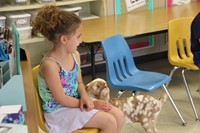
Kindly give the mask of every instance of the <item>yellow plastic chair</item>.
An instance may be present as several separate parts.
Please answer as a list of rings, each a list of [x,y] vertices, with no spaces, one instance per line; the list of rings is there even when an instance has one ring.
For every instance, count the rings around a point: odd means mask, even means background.
[[[191,24],[193,20],[193,17],[182,17],[184,18],[179,18],[169,21],[168,26],[168,59],[170,63],[170,64],[174,66],[175,67],[171,70],[170,75],[172,77],[174,73],[178,68],[182,68],[182,76],[186,89],[187,93],[191,103],[197,121],[199,119],[195,108],[194,104],[189,87],[186,79],[185,72],[188,70],[199,70],[199,69],[194,63],[193,59],[193,55],[190,49],[191,44],[190,41],[191,32],[190,31]]]
[[[36,99],[37,115],[38,125],[40,129],[44,132],[47,132],[45,125],[45,120],[43,115],[43,111],[41,106],[41,102],[38,91],[37,87],[38,83],[38,75],[39,65],[35,67],[32,70],[32,74],[34,85],[35,86],[34,89],[35,99]],[[98,129],[81,129],[79,130],[74,131],[71,133],[98,133]]]

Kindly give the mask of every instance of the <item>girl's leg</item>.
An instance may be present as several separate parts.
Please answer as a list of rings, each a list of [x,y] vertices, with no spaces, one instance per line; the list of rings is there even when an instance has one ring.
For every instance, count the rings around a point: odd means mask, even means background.
[[[117,133],[117,122],[115,118],[112,114],[106,112],[100,111],[98,112],[88,121],[84,127],[85,128],[97,128],[101,131],[98,133]]]
[[[120,109],[113,106],[111,110],[107,112],[100,111],[95,114],[84,127],[87,128],[93,127],[95,128],[99,128],[100,130],[100,132],[98,133],[119,133],[121,132],[125,122],[125,117],[123,113]]]
[[[118,108],[113,106],[112,108],[108,113],[112,114],[115,118],[117,122],[117,133],[121,133],[123,126],[124,128],[125,120],[125,116],[123,112],[122,113],[121,109]]]

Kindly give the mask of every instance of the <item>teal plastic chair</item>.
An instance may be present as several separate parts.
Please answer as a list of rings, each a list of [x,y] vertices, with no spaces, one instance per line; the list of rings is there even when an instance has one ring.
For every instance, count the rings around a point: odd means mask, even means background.
[[[20,40],[19,32],[18,32],[15,24],[13,22],[12,27],[12,41],[14,45],[13,46],[14,50],[15,54],[14,52],[15,56],[15,60],[16,70],[15,75],[20,75],[21,73],[20,58],[20,44],[19,40]]]
[[[157,72],[144,71],[137,69],[131,52],[125,39],[122,35],[118,34],[107,38],[104,40],[102,42],[103,51],[106,62],[106,74],[108,85],[113,89],[117,90],[122,91],[122,92],[127,90],[130,91],[151,92],[161,87],[164,88],[164,89],[168,96],[173,106],[181,119],[183,123],[183,125],[187,125],[186,124],[183,118],[175,104],[167,89],[165,84],[167,84],[171,79],[171,77],[167,75]],[[123,93],[119,93],[119,98],[120,96]]]

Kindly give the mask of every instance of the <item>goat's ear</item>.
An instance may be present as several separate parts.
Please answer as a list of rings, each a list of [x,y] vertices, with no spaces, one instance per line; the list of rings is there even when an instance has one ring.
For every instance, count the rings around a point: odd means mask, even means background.
[[[86,91],[88,89],[90,84],[88,83],[85,87]]]

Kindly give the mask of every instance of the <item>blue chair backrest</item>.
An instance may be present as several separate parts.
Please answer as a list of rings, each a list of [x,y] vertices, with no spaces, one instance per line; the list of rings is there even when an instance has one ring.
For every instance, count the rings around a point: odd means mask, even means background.
[[[121,34],[117,34],[117,35],[112,36],[102,41],[102,45],[105,59],[106,61],[106,67],[107,81],[112,84],[113,83],[121,82],[121,81],[125,80],[130,76],[132,76],[134,72],[138,70],[135,65],[132,54],[125,39],[124,38]]]

